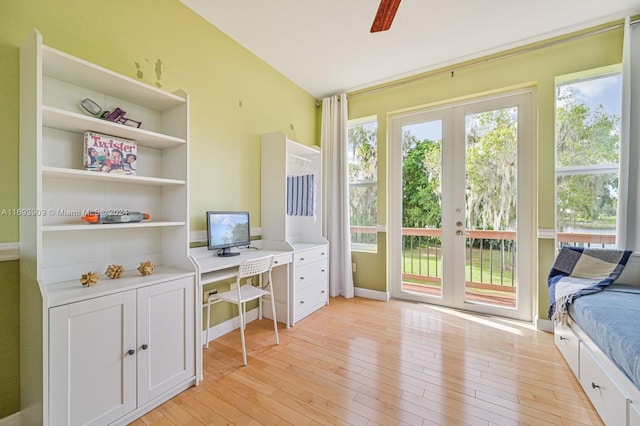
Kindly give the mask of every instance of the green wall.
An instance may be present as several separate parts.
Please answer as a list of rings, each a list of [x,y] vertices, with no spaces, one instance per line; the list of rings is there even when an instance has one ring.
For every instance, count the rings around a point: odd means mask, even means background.
[[[555,227],[554,210],[554,78],[557,76],[619,63],[621,59],[623,30],[617,29],[502,59],[493,59],[478,65],[457,70],[452,78],[449,72],[369,93],[349,93],[349,120],[374,115],[378,116],[378,168],[379,224],[386,224],[387,121],[390,114],[438,104],[517,87],[532,87],[536,90],[537,112],[537,159],[531,159],[537,162],[537,229],[551,229]],[[386,251],[382,246],[386,240],[380,237],[378,253],[357,252],[354,257],[358,264],[358,270],[371,267],[366,274],[355,273],[355,285],[358,287],[387,292]],[[537,250],[537,264],[533,269],[539,275],[533,278],[540,303],[536,304],[538,315],[546,319],[548,302],[546,277],[555,257],[553,240],[539,239]]]
[[[304,144],[318,144],[315,98],[303,90],[197,15],[177,0],[115,0],[108,2],[77,0],[0,0],[0,173],[0,210],[18,208],[19,80],[19,46],[34,27],[40,31],[47,45],[168,91],[182,89],[190,95],[190,216],[192,231],[205,229],[204,211],[215,209],[247,209],[252,214],[252,226],[260,227],[260,134],[278,130],[285,132],[292,139]],[[4,320],[0,350],[0,419],[18,410],[20,390],[17,379],[20,365],[18,328],[18,262],[0,262],[0,276],[3,294],[0,304],[0,319]],[[19,241],[18,218],[0,215],[0,243]],[[161,61],[161,75],[155,73],[155,63]],[[217,315],[214,323],[224,320]]]

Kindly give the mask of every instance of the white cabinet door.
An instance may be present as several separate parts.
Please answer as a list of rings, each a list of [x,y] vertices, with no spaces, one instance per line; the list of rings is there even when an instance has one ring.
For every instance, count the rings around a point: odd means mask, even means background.
[[[138,294],[138,343],[137,347],[138,359],[138,404],[139,406],[195,375],[194,332],[194,287],[193,278],[189,277],[139,289]]]
[[[122,293],[101,297],[50,309],[49,410],[49,424],[54,425],[107,425],[136,408],[136,328],[136,291],[127,291]]]

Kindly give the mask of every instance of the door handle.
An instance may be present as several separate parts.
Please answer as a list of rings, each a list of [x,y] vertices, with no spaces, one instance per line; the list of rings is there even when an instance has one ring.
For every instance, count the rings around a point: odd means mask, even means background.
[[[457,230],[456,233],[457,236],[461,236],[466,235],[462,230]]]

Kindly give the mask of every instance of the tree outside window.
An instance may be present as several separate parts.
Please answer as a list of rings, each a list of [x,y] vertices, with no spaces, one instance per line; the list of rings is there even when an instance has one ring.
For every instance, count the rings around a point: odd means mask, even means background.
[[[377,251],[377,167],[377,122],[375,117],[365,119],[349,121],[348,130],[348,145],[347,149],[349,188],[351,238],[352,250]]]

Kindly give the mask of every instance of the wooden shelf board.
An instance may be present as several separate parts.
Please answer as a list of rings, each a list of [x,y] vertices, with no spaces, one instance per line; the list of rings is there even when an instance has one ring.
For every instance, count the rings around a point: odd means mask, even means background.
[[[43,61],[43,74],[47,76],[79,86],[85,87],[102,93],[106,93],[117,98],[138,104],[161,111],[184,104],[186,100],[180,96],[167,92],[120,74],[57,50],[44,45],[42,49]]]
[[[181,145],[186,143],[184,139],[179,138],[104,120],[93,117],[48,106],[42,106],[42,113],[43,126],[56,128],[78,133],[83,133],[87,131],[91,131],[132,140],[141,145],[148,146],[154,148],[164,148]]]
[[[183,180],[170,179],[141,176],[101,173],[72,169],[62,168],[47,166],[43,166],[42,171],[43,175],[47,177],[54,177],[70,179],[80,179],[94,181],[137,184],[156,186],[184,185],[187,183]]]
[[[142,222],[103,224],[73,224],[51,225],[46,225],[42,226],[42,232],[57,232],[80,231],[107,230],[108,229],[137,228],[169,227],[181,226],[185,225],[185,222],[177,221],[142,221]]]

